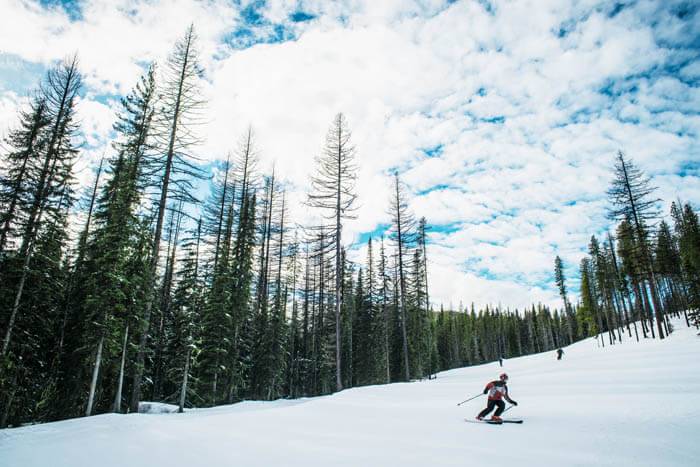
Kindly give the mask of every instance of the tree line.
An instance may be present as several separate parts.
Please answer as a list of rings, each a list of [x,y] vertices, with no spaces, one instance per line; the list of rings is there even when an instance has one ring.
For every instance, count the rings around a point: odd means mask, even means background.
[[[215,168],[207,200],[195,199],[193,185],[205,177],[196,154],[197,130],[207,113],[200,89],[202,76],[194,27],[190,27],[161,67],[153,63],[120,103],[109,157],[101,162],[84,208],[80,210],[73,167],[79,155],[78,99],[82,84],[77,58],[68,59],[51,68],[18,116],[19,123],[5,140],[0,171],[0,324],[3,338],[0,359],[0,427],[102,413],[135,413],[143,400],[168,402],[181,407],[205,407],[251,399],[291,398],[327,394],[351,387],[428,378],[440,370],[544,351],[569,344],[619,322],[603,319],[605,306],[593,310],[588,302],[554,311],[542,305],[520,312],[487,307],[482,310],[432,310],[428,284],[428,222],[410,212],[408,192],[397,173],[392,175],[387,211],[391,221],[386,235],[368,239],[364,261],[350,261],[342,228],[355,214],[356,151],[346,117],[339,113],[331,123],[312,177],[305,204],[319,214],[317,225],[299,226],[290,217],[284,179],[275,170],[261,171],[255,134],[249,127],[229,156]],[[660,303],[692,297],[688,283],[659,274]]]
[[[673,329],[668,316],[683,317],[687,326],[700,326],[700,227],[697,214],[690,203],[672,202],[670,208],[673,228],[661,217],[657,207],[659,200],[654,197],[654,189],[649,178],[622,152],[617,153],[613,180],[607,194],[610,202],[608,218],[619,222],[614,233],[609,232],[602,238],[592,236],[588,245],[588,254],[580,261],[580,302],[576,308],[580,323],[586,328],[587,335],[598,335],[602,346],[622,341],[624,335],[637,341],[641,338],[665,338]],[[555,277],[566,310],[570,308],[561,259],[557,256],[555,260]]]

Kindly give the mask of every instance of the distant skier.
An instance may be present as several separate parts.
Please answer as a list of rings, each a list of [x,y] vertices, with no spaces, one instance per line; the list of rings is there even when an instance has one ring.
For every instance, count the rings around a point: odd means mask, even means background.
[[[499,422],[503,421],[500,416],[505,409],[505,404],[502,399],[504,399],[512,404],[518,406],[517,402],[511,399],[508,394],[508,389],[506,384],[508,380],[508,376],[505,372],[499,376],[499,380],[488,383],[483,392],[484,394],[488,394],[488,403],[486,408],[479,413],[476,419],[482,421],[496,406],[497,408],[494,414],[491,418],[491,421]]]
[[[499,363],[500,367],[503,367],[503,357],[501,357],[503,356],[499,357]]]
[[[563,349],[559,348],[558,348],[556,352],[557,354],[557,360],[561,360],[564,353]]]

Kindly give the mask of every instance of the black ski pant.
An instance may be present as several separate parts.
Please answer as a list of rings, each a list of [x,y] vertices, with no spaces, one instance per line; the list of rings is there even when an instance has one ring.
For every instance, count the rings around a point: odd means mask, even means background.
[[[495,400],[489,399],[487,407],[479,413],[479,417],[484,417],[490,413],[496,406],[497,408],[494,414],[496,416],[500,416],[505,409],[505,403],[501,400]]]

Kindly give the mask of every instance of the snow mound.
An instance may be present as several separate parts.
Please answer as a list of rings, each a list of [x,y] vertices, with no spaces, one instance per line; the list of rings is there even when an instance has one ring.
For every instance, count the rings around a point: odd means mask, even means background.
[[[0,467],[103,467],[282,466],[550,466],[697,466],[700,458],[700,357],[700,338],[680,321],[674,322],[676,330],[668,339],[637,342],[627,336],[622,344],[601,348],[594,338],[567,347],[560,362],[554,351],[505,361],[503,370],[495,363],[443,372],[434,380],[349,389],[330,396],[268,402],[249,402],[165,416],[109,414],[0,431]],[[485,384],[504,370],[510,375],[510,394],[520,404],[505,415],[526,420],[523,424],[497,425],[464,423],[475,416],[486,403],[484,396],[458,407],[457,403],[481,392]]]
[[[174,413],[178,413],[179,406],[170,404],[155,402],[139,402],[138,412],[142,414],[159,414]]]

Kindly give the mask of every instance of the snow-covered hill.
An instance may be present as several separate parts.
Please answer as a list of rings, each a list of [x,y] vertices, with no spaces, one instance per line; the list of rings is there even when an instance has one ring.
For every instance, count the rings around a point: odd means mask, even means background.
[[[351,389],[329,396],[290,401],[250,402],[211,409],[194,410],[184,414],[140,415],[105,415],[0,431],[0,467],[160,466],[175,467],[208,466],[382,466],[405,465],[436,466],[696,466],[700,464],[700,336],[677,321],[675,333],[668,339],[636,343],[628,338],[622,345],[600,348],[592,338],[566,348],[564,359],[558,362],[553,352],[505,361],[511,395],[520,404],[505,415],[525,418],[524,425],[492,425],[465,422],[465,417],[471,420],[486,402],[483,397],[459,407],[455,404],[481,391],[486,382],[497,377],[501,370],[496,363],[439,373],[436,380]]]

